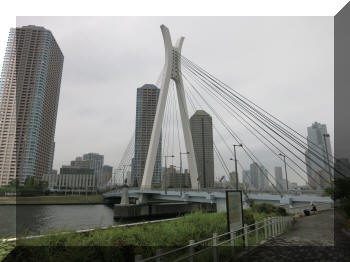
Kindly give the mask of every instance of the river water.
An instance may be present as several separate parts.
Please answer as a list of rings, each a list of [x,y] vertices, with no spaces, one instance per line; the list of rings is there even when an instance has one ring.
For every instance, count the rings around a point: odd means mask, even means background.
[[[113,207],[101,204],[97,205],[16,205],[0,205],[0,239],[17,236],[43,234],[60,230],[71,230],[88,229],[96,227],[111,226],[120,223],[113,218]]]

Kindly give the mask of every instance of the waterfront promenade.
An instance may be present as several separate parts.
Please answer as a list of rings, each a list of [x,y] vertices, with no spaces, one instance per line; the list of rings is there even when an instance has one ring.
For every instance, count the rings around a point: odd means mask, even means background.
[[[350,237],[348,237],[337,227],[342,225],[342,218],[333,210],[321,211],[316,215],[309,216],[296,219],[294,226],[291,230],[281,235],[271,239],[259,246],[255,247],[244,254],[236,261],[242,262],[247,261],[251,262],[256,261],[262,262],[266,261],[350,261]]]

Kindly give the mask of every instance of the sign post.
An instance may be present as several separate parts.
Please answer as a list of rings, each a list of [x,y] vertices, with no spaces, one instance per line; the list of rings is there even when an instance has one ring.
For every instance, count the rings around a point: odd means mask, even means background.
[[[226,190],[226,201],[227,217],[227,221],[228,231],[231,232],[238,229],[243,227],[244,223],[243,218],[243,208],[242,191],[240,190]]]

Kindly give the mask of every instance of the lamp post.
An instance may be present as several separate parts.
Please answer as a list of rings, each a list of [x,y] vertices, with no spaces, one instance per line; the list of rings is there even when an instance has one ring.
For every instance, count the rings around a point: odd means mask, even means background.
[[[166,182],[167,172],[166,173],[167,169],[167,158],[173,158],[176,156],[172,155],[168,155],[170,156],[164,156],[165,160],[165,169],[164,178],[164,182],[165,194],[166,192],[166,186],[167,188],[166,184],[167,180]]]
[[[233,145],[234,149],[234,159],[231,158],[230,160],[234,160],[235,162],[235,168],[236,184],[236,188],[238,191],[239,187],[239,182],[238,178],[237,165],[236,149],[236,147],[243,147],[243,145],[241,144],[235,144]]]
[[[328,150],[326,141],[326,137],[328,137],[329,139],[330,135],[328,134],[323,134],[324,141],[325,145],[325,148],[327,159],[329,171],[330,183],[331,188],[332,186],[332,182],[331,173],[331,169],[329,159]]]
[[[287,193],[289,191],[288,184],[287,172],[286,163],[286,155],[285,155],[281,153],[278,154],[284,158],[285,173],[286,177],[286,185]]]
[[[182,195],[182,155],[189,154],[189,152],[184,152],[186,153],[180,152],[180,174],[181,178],[180,183],[180,191]],[[183,178],[185,179],[184,175]]]

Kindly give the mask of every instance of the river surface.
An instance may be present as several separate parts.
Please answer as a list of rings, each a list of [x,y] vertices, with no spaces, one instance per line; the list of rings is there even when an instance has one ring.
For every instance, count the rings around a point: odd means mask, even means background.
[[[38,235],[60,230],[74,230],[96,228],[94,227],[110,226],[121,223],[113,219],[113,207],[101,204],[97,205],[16,205],[0,205],[0,239],[17,236],[30,235]]]

